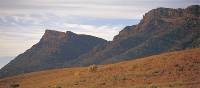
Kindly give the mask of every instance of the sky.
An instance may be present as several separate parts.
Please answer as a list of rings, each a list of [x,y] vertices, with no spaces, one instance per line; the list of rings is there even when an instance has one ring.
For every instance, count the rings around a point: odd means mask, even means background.
[[[200,4],[200,0],[0,0],[0,60],[0,68],[13,58],[28,49],[33,45],[38,42],[46,29],[56,30],[61,31],[72,31],[79,34],[86,34],[95,36],[103,38],[107,40],[112,40],[113,36],[115,35],[126,26],[136,24],[141,20],[143,15],[150,10],[156,8],[160,7],[175,8],[185,8],[190,5]]]

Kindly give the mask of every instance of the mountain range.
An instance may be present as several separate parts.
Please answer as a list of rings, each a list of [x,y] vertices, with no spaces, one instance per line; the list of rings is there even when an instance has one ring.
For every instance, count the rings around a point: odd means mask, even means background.
[[[200,47],[200,16],[199,18],[200,12],[200,6],[198,5],[193,5],[183,9],[160,8],[154,9],[145,14],[143,18],[140,22],[139,24],[125,27],[122,31],[118,32],[120,33],[114,37],[113,41],[107,43],[101,46],[95,48],[90,52],[80,56],[72,65],[76,65],[85,66],[92,64],[103,64],[117,62],[125,60],[136,59],[136,58],[148,56],[161,53],[163,52],[167,52],[186,49],[191,48]]]
[[[105,64],[118,62],[122,61],[135,59],[162,53],[174,51],[200,47],[200,5],[193,5],[183,9],[181,8],[176,9],[168,8],[160,8],[154,9],[148,12],[144,15],[142,20],[136,25],[128,26],[121,30],[118,35],[116,35],[112,41],[107,41],[103,39],[88,35],[78,34],[69,31],[65,32],[60,32],[52,30],[46,30],[40,41],[29,49],[23,53],[19,55],[13,60],[5,66],[0,70],[0,77],[14,76],[15,75],[32,72],[59,68],[70,67],[84,66],[88,66],[92,64]]]

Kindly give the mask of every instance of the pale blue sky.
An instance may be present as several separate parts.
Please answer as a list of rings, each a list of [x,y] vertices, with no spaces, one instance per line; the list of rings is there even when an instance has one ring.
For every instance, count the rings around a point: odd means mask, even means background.
[[[108,40],[112,40],[113,36],[117,34],[122,28],[128,25],[137,24],[144,14],[145,13],[150,10],[159,7],[180,8],[184,8],[190,5],[200,4],[200,0],[0,0],[0,60],[0,67],[8,62],[4,60],[10,61],[10,59],[5,59],[8,57],[14,57],[23,52],[29,48],[34,44],[38,42],[44,32],[45,29],[50,29],[62,31],[72,31],[76,33],[87,34],[100,37]]]

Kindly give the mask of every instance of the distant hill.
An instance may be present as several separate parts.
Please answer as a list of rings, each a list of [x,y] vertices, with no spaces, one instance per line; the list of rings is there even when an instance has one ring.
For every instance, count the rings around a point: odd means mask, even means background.
[[[125,27],[122,31],[118,32],[120,33],[114,37],[113,41],[107,43],[101,46],[97,47],[88,53],[80,56],[78,60],[77,58],[72,65],[76,66],[78,65],[82,66],[86,66],[92,64],[103,64],[117,62],[121,61],[134,59],[147,56],[158,54],[163,52],[167,52],[179,50],[183,50],[189,48],[191,48],[200,47],[200,6],[198,5],[193,5],[184,9],[160,8],[154,9],[146,13],[143,18],[138,25],[129,26]]]
[[[10,76],[19,74],[31,72],[36,71],[45,70],[49,69],[62,68],[64,67],[64,63],[67,63],[75,59],[82,54],[89,52],[90,50],[96,46],[104,43],[108,41],[99,38],[87,35],[77,34],[74,33],[69,31],[65,32],[61,32],[52,30],[46,30],[43,36],[40,41],[36,44],[32,46],[32,47],[22,54],[21,54],[0,70],[0,76],[2,77],[6,76]]]
[[[21,75],[13,77],[9,77],[4,79],[0,79],[0,88],[11,88],[8,86],[15,85],[19,85],[19,88],[199,88],[200,86],[200,58],[200,48],[196,48],[198,49],[193,49],[175,52],[166,53],[159,55],[155,55],[150,57],[142,58],[135,60],[127,61],[114,64],[104,65],[98,65],[96,70],[87,70],[92,67],[71,68],[59,69],[46,71],[36,72],[28,74]]]
[[[106,42],[108,41],[99,38],[87,35],[79,35],[69,31],[65,33],[51,30],[47,30],[41,39],[39,43],[35,44],[33,47],[22,54],[18,56],[12,61],[0,70],[0,77],[12,76],[14,75],[31,72],[52,69],[67,67],[87,66],[93,64],[105,64],[135,59],[152,55],[159,54],[164,52],[168,52],[187,49],[190,48],[195,48],[200,47],[200,5],[193,5],[184,9],[160,8],[154,9],[146,13],[142,19],[139,24],[125,27],[119,34],[114,37],[113,41]]]

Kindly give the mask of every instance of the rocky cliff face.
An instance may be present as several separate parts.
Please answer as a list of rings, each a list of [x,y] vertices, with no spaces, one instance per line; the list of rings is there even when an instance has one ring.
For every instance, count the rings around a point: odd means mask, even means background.
[[[124,39],[131,35],[136,31],[132,30],[133,29],[137,26],[135,25],[131,25],[133,26],[127,26],[122,30],[119,32],[119,34],[114,37],[113,41]]]
[[[118,32],[120,33],[114,37],[113,41],[98,47],[94,49],[90,52],[86,54],[82,55],[77,59],[73,65],[77,65],[84,66],[91,64],[101,64],[117,62],[125,60],[134,59],[151,55],[158,54],[164,52],[166,52],[180,50],[189,48],[200,47],[200,16],[199,18],[200,10],[200,6],[198,5],[194,5],[188,7],[184,9],[159,8],[152,10],[145,14],[143,18],[138,25],[129,26],[125,27],[122,31]]]
[[[60,68],[64,67],[71,61],[75,59],[80,56],[80,55],[88,52],[93,48],[98,45],[106,42],[108,42],[104,40],[99,38],[87,35],[76,34],[72,32],[68,31],[66,33],[52,30],[46,30],[40,41],[25,52],[16,57],[16,58],[4,67],[1,69],[0,74],[1,77],[10,76],[24,73],[37,71],[51,69]]]

